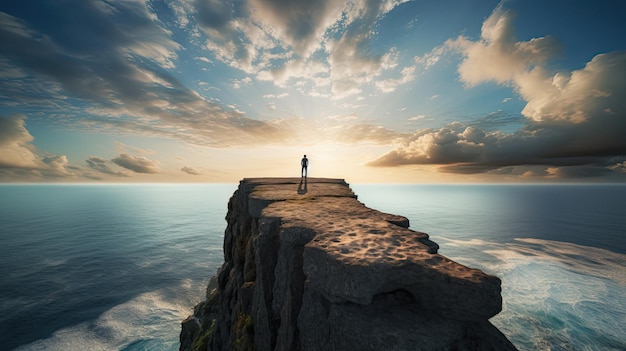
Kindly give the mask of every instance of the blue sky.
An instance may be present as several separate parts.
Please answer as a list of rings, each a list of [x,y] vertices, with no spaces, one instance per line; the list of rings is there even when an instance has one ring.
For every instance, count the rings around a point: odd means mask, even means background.
[[[250,176],[299,176],[299,159],[305,152],[311,160],[311,176],[344,178],[354,182],[427,182],[624,181],[626,177],[626,82],[626,49],[624,42],[626,5],[616,1],[334,1],[240,0],[116,1],[3,1],[0,11],[0,181],[9,182],[162,182],[231,182]]]

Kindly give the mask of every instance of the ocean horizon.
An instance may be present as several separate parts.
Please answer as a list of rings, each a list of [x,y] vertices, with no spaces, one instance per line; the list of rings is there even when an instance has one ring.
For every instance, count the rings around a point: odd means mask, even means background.
[[[222,242],[228,201],[238,184],[1,184],[0,193],[0,349],[5,350],[96,350],[177,350],[181,322],[204,297],[207,282],[223,262]],[[440,246],[439,253],[470,267],[478,268],[502,279],[503,311],[490,320],[521,350],[626,350],[626,185],[616,184],[537,185],[505,184],[424,185],[414,184],[350,184],[360,201],[370,208],[407,217],[413,230],[428,233]]]

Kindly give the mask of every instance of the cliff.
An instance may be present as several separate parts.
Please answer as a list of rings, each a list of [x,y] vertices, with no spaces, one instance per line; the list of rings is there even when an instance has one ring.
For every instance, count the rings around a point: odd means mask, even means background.
[[[476,350],[515,350],[514,346],[487,320],[500,312],[502,303],[500,282],[498,278],[464,266],[438,254],[438,245],[430,240],[427,234],[410,230],[407,218],[373,210],[360,203],[346,182],[338,179],[256,178],[243,180],[229,202],[224,243],[224,263],[207,290],[207,300],[196,306],[193,314],[182,323],[181,350]]]

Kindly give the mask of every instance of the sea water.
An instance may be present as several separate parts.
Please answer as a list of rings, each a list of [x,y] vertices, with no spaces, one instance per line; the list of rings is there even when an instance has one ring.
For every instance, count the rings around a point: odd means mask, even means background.
[[[0,185],[0,350],[177,350],[181,319],[192,313],[192,306],[203,299],[207,282],[223,262],[222,244],[228,200],[237,184],[151,185]],[[409,218],[412,229],[428,233],[440,246],[440,253],[468,266],[479,268],[502,279],[503,311],[491,320],[521,350],[626,350],[626,185],[381,185],[357,184],[352,186],[359,199],[369,207]]]

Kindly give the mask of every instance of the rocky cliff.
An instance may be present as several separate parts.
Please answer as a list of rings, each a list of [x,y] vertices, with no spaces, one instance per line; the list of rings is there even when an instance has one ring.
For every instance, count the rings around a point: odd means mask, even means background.
[[[257,178],[243,180],[229,202],[224,243],[224,263],[207,290],[207,299],[195,307],[194,314],[182,322],[181,350],[505,350],[515,349],[503,334],[487,320],[501,311],[501,283],[498,278],[464,266],[438,254],[438,246],[425,234],[408,229],[410,223],[404,217],[382,213],[366,207],[342,179]]]

